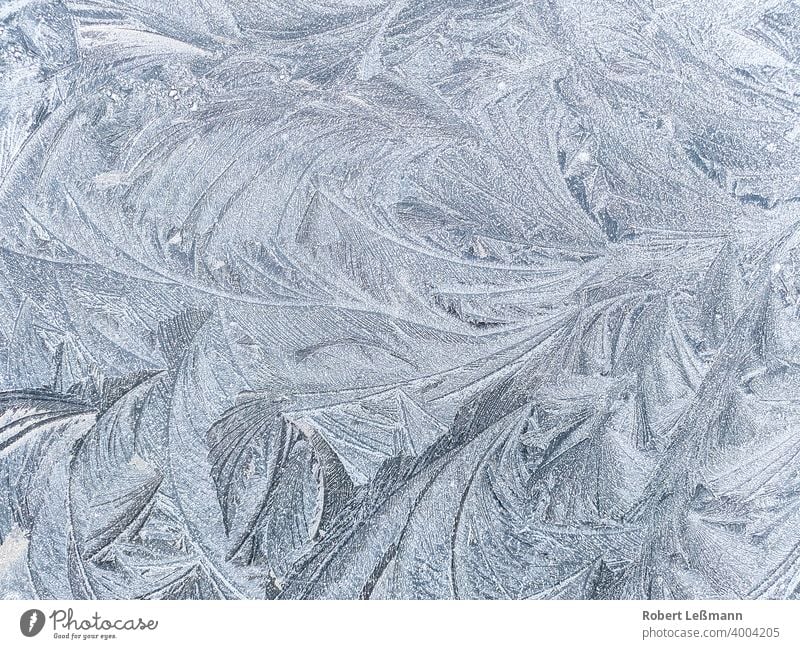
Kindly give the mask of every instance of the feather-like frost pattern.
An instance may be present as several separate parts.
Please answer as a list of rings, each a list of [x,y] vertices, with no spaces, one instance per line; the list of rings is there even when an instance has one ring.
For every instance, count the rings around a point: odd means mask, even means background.
[[[800,326],[800,67],[800,9],[790,1],[639,2],[400,0],[182,0],[24,0],[0,5],[0,596],[12,598],[421,598],[528,599],[800,598]]]

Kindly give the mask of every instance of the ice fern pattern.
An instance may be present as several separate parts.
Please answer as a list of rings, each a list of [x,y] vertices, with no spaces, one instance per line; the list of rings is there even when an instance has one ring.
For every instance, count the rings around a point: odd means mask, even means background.
[[[9,598],[386,598],[571,599],[800,598],[800,5],[790,0],[315,0],[2,0],[0,18],[0,595]]]

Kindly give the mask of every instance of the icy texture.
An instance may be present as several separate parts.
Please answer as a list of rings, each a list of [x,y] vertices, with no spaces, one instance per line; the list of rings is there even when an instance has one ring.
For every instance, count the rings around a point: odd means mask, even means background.
[[[789,598],[800,597],[800,4],[765,0],[480,0],[3,0],[0,4],[0,504],[0,595],[15,598]]]

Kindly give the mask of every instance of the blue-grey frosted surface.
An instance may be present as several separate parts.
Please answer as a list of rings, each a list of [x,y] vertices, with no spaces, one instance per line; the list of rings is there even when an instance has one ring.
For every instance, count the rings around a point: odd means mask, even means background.
[[[800,4],[778,0],[484,0],[1,0],[0,16],[0,595],[16,598],[797,598],[800,590]]]

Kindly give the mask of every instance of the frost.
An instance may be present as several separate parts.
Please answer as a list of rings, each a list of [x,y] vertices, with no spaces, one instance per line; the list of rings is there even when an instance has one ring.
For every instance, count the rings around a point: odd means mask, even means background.
[[[12,598],[800,598],[800,276],[800,67],[800,8],[793,2],[650,3],[421,0],[382,1],[157,0],[28,0],[0,5],[0,596]]]

